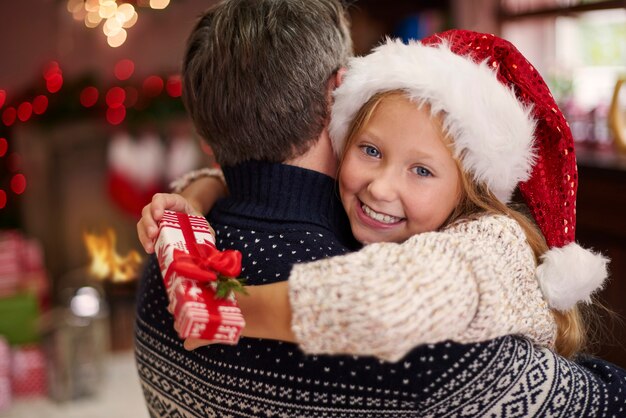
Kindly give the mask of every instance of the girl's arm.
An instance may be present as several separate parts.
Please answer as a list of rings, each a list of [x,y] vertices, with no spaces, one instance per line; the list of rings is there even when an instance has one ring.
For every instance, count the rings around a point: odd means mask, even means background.
[[[533,254],[519,225],[512,219],[502,216],[484,216],[477,220],[465,222],[442,232],[432,232],[415,235],[402,244],[386,243],[368,245],[359,252],[294,266],[289,279],[289,292],[292,314],[292,330],[302,349],[311,354],[349,354],[374,355],[386,360],[397,361],[418,345],[453,340],[463,343],[477,342],[511,334],[523,335],[539,345],[553,347],[556,334],[556,325],[535,277],[536,266]]]
[[[434,233],[420,236],[425,246],[408,241],[403,244],[386,243],[369,245],[360,251],[315,262],[294,265],[288,281],[259,286],[246,286],[249,295],[236,295],[246,323],[242,336],[274,339],[299,343],[304,351],[313,354],[338,354],[373,355],[388,360],[397,360],[412,348],[420,344],[448,340],[466,328],[476,312],[478,295],[475,283],[454,240],[446,239],[444,234]],[[209,343],[203,340],[187,339],[184,347],[191,350]]]

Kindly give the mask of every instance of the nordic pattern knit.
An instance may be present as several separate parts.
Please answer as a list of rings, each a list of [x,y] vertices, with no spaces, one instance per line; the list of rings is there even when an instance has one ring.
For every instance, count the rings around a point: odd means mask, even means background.
[[[139,375],[149,411],[152,417],[414,417],[528,417],[532,416],[591,417],[623,417],[625,382],[622,370],[592,359],[584,368],[555,356],[548,350],[538,350],[525,339],[505,337],[485,343],[462,345],[449,342],[416,348],[398,363],[350,356],[307,356],[292,344],[243,337],[237,346],[210,346],[187,352],[176,336],[156,258],[152,256],[142,278],[138,295],[138,316],[136,326],[136,358]],[[232,194],[212,212],[210,219],[218,234],[218,245],[244,250],[244,274],[254,284],[286,279],[292,263],[345,252],[345,247],[334,237],[341,223],[341,208],[334,196],[335,186],[331,179],[317,173],[274,164],[248,164],[225,172]]]
[[[556,336],[556,323],[540,290],[535,274],[536,264],[533,253],[519,224],[507,216],[485,215],[474,220],[460,221],[442,231],[417,234],[401,244],[383,243],[369,245],[359,252],[295,266],[290,276],[290,298],[293,312],[292,327],[303,351],[314,354],[373,354],[385,360],[396,361],[417,345],[452,340],[463,343],[478,342],[510,334],[525,336],[538,345],[553,348]],[[369,293],[363,289],[376,289]]]

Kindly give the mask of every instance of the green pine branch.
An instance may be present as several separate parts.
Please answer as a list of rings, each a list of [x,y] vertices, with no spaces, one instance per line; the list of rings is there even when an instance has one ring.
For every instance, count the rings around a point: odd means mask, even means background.
[[[236,278],[218,275],[216,293],[216,298],[225,298],[229,296],[231,292],[235,292],[247,295],[247,291],[245,289],[245,278]]]

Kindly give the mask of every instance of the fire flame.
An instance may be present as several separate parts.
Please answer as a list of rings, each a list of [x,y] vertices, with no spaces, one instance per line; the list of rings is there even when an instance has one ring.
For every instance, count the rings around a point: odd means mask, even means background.
[[[135,280],[142,260],[138,252],[134,250],[129,251],[127,255],[123,257],[118,254],[116,250],[116,235],[113,229],[107,227],[106,234],[102,235],[87,233],[83,234],[84,241],[91,259],[91,263],[89,269],[92,275],[101,280],[110,280],[114,282],[122,282]]]

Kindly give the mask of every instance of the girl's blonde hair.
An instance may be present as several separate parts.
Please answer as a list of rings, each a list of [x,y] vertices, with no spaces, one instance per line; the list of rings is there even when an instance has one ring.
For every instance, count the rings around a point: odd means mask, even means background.
[[[545,238],[530,216],[523,214],[521,210],[505,204],[498,200],[485,184],[475,181],[473,175],[464,170],[461,162],[461,158],[454,158],[460,173],[461,195],[460,201],[441,228],[460,220],[474,219],[485,214],[498,214],[507,216],[518,222],[525,234],[528,243],[532,249],[535,256],[536,263],[539,264],[540,258],[548,249]],[[565,312],[552,309],[557,327],[557,334],[555,348],[560,355],[570,358],[583,349],[587,341],[587,326],[577,306]],[[371,118],[377,108],[383,100],[394,97],[407,97],[402,90],[393,90],[379,93],[371,97],[359,111],[350,125],[342,154],[340,159],[339,172],[343,164],[346,151]],[[442,132],[442,140],[447,147],[453,147],[453,139],[444,133],[440,116],[433,119]]]

